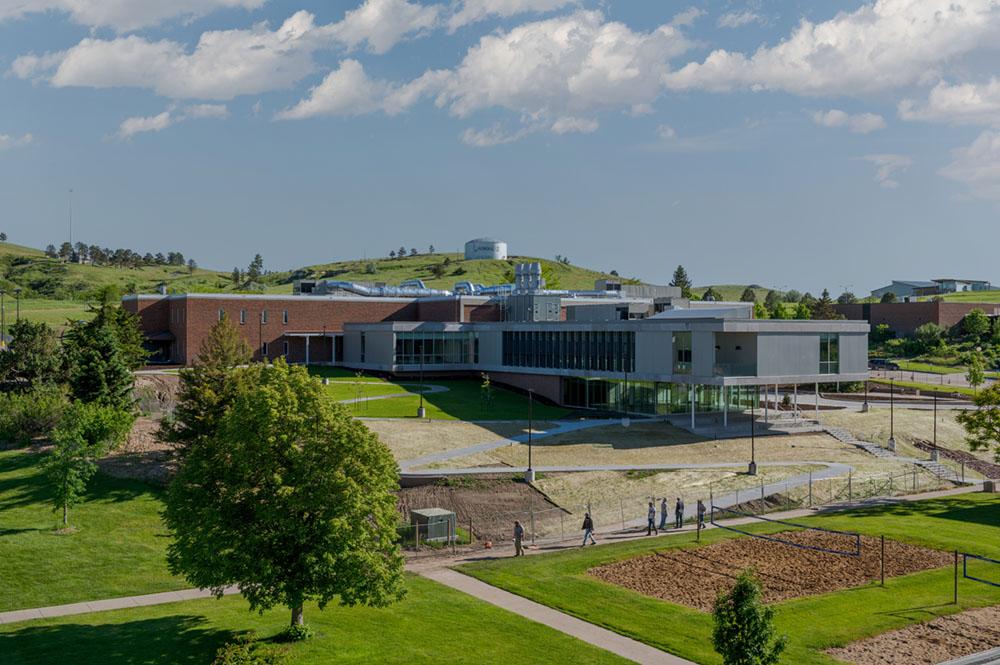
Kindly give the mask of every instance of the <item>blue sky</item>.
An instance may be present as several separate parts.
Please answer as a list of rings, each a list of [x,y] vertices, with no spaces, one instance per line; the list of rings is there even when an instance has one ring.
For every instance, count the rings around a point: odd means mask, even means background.
[[[344,258],[385,255],[399,245],[455,250],[467,239],[488,234],[508,240],[512,253],[548,257],[561,254],[580,264],[664,283],[682,262],[697,283],[750,282],[812,290],[867,292],[893,278],[967,277],[1000,280],[996,257],[1000,241],[1000,3],[996,0],[883,0],[879,2],[650,2],[538,0],[361,0],[323,2],[306,0],[0,0],[0,227],[13,241],[38,247],[67,239],[68,189],[73,188],[77,240],[152,252],[178,249],[207,267],[245,266],[256,251],[273,270]]]

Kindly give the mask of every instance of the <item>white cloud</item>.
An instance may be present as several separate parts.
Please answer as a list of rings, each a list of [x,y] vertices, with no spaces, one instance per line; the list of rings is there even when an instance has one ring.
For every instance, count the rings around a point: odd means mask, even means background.
[[[49,12],[67,13],[73,21],[82,25],[94,27],[111,27],[121,32],[159,24],[174,18],[197,18],[221,9],[236,8],[251,10],[262,7],[267,0],[0,0],[0,21],[22,18],[31,14]]]
[[[582,133],[587,134],[592,133],[598,129],[599,125],[598,121],[592,119],[569,116],[558,117],[551,127],[551,131],[556,134],[575,133]]]
[[[717,24],[719,27],[730,28],[738,28],[753,23],[763,24],[767,22],[761,15],[749,10],[734,12],[729,12],[719,17]]]
[[[675,139],[677,135],[675,130],[671,126],[664,124],[660,124],[656,130],[656,134],[661,140],[668,141]]]
[[[442,5],[423,5],[402,0],[366,0],[361,6],[346,13],[343,20],[326,28],[330,34],[350,49],[355,49],[365,42],[372,53],[384,54],[409,34],[431,29],[437,25]]]
[[[484,130],[475,130],[470,128],[465,130],[462,135],[462,142],[472,147],[492,147],[498,145],[514,142],[519,140],[536,129],[532,127],[524,127],[512,132],[508,132],[498,123]]]
[[[20,136],[16,136],[7,134],[0,134],[0,152],[13,148],[23,146],[29,144],[33,141],[33,134],[27,133]]]
[[[675,15],[671,21],[670,25],[680,27],[684,27],[692,25],[696,20],[705,14],[705,12],[699,8],[693,6]]]
[[[875,179],[878,184],[885,188],[893,189],[899,187],[899,182],[894,178],[899,174],[904,172],[913,164],[912,159],[906,156],[897,154],[872,154],[864,156],[865,160],[875,165],[876,169]]]
[[[159,132],[179,123],[191,119],[223,119],[229,116],[228,108],[224,105],[212,104],[199,104],[180,108],[172,107],[154,116],[138,116],[125,119],[120,125],[115,135],[120,140],[128,140],[137,134],[151,132]]]
[[[966,83],[968,84],[950,85],[941,81],[931,90],[926,103],[921,104],[911,99],[902,100],[897,108],[901,119],[912,121],[930,121],[960,124],[1000,125],[1000,78],[991,78],[988,82],[981,84]]]
[[[864,113],[852,115],[838,109],[830,109],[832,110],[815,112],[812,116],[815,123],[821,126],[831,128],[838,128],[843,127],[848,129],[852,132],[866,134],[886,127],[885,121],[881,115],[870,113]]]
[[[448,27],[450,31],[454,31],[462,26],[481,21],[494,16],[504,18],[524,13],[541,13],[556,10],[568,6],[579,4],[579,0],[463,0],[459,8],[448,20]]]
[[[349,59],[341,62],[339,68],[327,75],[321,83],[311,89],[308,96],[293,106],[276,114],[276,119],[301,119],[319,116],[347,116],[369,113],[383,108],[390,89],[389,83],[370,79],[358,61]]]
[[[972,144],[952,151],[952,162],[940,170],[941,175],[967,185],[975,196],[992,201],[1000,201],[1000,131],[987,130],[981,133]]]
[[[841,12],[828,21],[817,23],[803,20],[787,39],[772,47],[761,47],[751,55],[723,50],[713,51],[702,63],[692,62],[665,77],[667,84],[674,89],[698,89],[725,91],[736,89],[776,90],[813,95],[865,93],[912,84],[934,75],[935,69],[950,59],[983,46],[993,46],[1000,37],[1000,1],[992,0],[878,0],[850,12]]]

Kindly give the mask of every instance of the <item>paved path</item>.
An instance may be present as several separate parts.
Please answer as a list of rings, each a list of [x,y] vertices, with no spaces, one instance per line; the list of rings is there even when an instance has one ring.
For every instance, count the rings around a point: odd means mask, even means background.
[[[424,570],[422,576],[554,629],[634,662],[646,665],[696,665],[690,661],[669,654],[627,637],[576,618],[522,597],[500,589],[450,569]]]

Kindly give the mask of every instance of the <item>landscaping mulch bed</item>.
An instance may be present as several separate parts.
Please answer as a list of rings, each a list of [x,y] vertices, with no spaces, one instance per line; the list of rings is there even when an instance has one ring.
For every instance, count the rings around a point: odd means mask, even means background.
[[[858,665],[931,665],[989,650],[1000,644],[1000,606],[965,611],[957,614],[937,618],[928,622],[913,625],[854,642],[845,647],[830,649],[825,652],[834,658]]]
[[[956,450],[939,446],[937,449],[941,457],[955,461],[964,463],[966,467],[975,471],[990,479],[1000,479],[1000,465],[983,460],[966,451]],[[914,446],[919,449],[926,452],[930,452],[934,450],[933,442],[921,439],[914,440]]]
[[[764,589],[764,601],[770,603],[810,595],[821,594],[864,585],[880,578],[880,540],[862,535],[860,557],[833,554],[750,537],[731,538],[701,547],[666,549],[657,553],[620,561],[591,569],[588,573],[602,580],[646,595],[709,612],[717,595],[729,589],[740,572],[748,568],[755,569]],[[886,577],[898,576],[948,565],[952,562],[952,554],[886,539]],[[854,547],[853,537],[810,531],[792,531],[774,535],[798,544],[847,551]]]

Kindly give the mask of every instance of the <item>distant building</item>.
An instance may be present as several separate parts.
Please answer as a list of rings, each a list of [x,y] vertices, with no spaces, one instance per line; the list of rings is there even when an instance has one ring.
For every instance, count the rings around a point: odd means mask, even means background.
[[[993,303],[978,303],[936,301],[908,302],[835,305],[835,310],[849,320],[865,320],[874,328],[880,325],[886,325],[892,333],[898,336],[910,336],[923,324],[932,323],[946,328],[950,328],[961,322],[964,317],[974,309],[980,309],[991,317],[1000,317],[1000,305]]]
[[[479,238],[468,241],[465,245],[464,252],[464,258],[467,260],[488,259],[497,260],[504,260],[508,258],[508,251],[506,242],[500,240],[488,238]]]
[[[893,293],[898,301],[908,300],[914,298],[961,292],[973,292],[988,291],[994,288],[988,280],[969,280],[949,278],[940,278],[928,281],[894,280],[890,285],[875,290],[871,292],[872,297],[879,300],[887,293]]]

